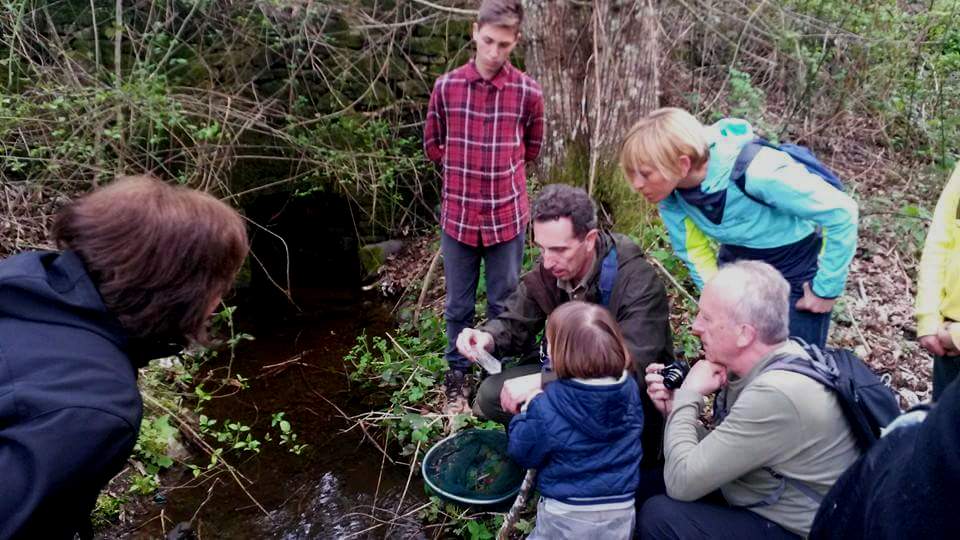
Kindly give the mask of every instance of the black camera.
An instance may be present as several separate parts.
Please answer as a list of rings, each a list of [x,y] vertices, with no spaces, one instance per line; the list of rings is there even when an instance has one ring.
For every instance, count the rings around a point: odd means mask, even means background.
[[[681,386],[690,369],[688,362],[682,359],[678,359],[661,369],[659,373],[663,378],[663,384],[667,389],[674,390]]]

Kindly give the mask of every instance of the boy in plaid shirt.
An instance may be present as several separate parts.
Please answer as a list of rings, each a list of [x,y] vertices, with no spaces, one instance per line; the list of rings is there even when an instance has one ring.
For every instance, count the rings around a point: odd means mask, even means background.
[[[426,156],[442,168],[441,242],[447,291],[445,309],[448,344],[445,355],[450,367],[445,377],[446,413],[461,413],[468,409],[463,380],[471,363],[456,350],[455,343],[461,330],[472,326],[481,258],[485,263],[488,304],[487,318],[495,318],[502,310],[503,303],[517,285],[522,258],[528,213],[525,164],[538,156],[543,138],[543,99],[540,87],[534,80],[510,64],[508,57],[519,41],[523,11],[520,0],[483,0],[472,33],[478,52],[468,63],[438,78],[432,92],[425,125],[424,142]]]

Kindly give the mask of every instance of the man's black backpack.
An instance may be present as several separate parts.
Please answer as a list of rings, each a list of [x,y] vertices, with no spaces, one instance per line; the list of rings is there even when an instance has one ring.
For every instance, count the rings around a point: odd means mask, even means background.
[[[900,414],[898,402],[892,390],[881,381],[862,360],[849,350],[830,348],[823,349],[806,343],[797,338],[791,338],[802,345],[809,358],[785,355],[770,362],[761,373],[773,370],[784,370],[806,375],[832,390],[862,451],[866,450],[880,438],[880,430]]]

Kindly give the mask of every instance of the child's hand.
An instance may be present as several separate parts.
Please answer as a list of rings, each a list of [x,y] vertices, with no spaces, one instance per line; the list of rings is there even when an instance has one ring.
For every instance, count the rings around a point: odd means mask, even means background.
[[[506,380],[504,383],[500,393],[500,400],[502,409],[511,414],[515,414],[519,412],[520,405],[533,395],[537,391],[542,389],[540,372],[529,375]]]

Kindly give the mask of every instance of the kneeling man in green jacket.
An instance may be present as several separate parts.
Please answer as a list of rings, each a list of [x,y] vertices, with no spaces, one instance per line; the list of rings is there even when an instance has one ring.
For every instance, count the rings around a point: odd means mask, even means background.
[[[458,337],[456,345],[460,353],[474,362],[480,348],[501,356],[519,356],[532,361],[484,379],[473,408],[481,416],[506,424],[530,395],[555,378],[545,354],[540,363],[528,354],[536,351],[536,339],[544,327],[546,319],[555,308],[571,299],[605,305],[619,325],[634,365],[634,373],[641,387],[646,366],[655,362],[671,362],[672,353],[668,298],[663,284],[637,244],[625,236],[599,231],[595,205],[584,189],[562,184],[545,186],[532,205],[533,238],[542,255],[535,268],[523,276],[499,315],[478,328],[465,328]],[[647,396],[642,394],[644,411],[643,450],[645,464],[657,462],[662,440],[662,419]]]

